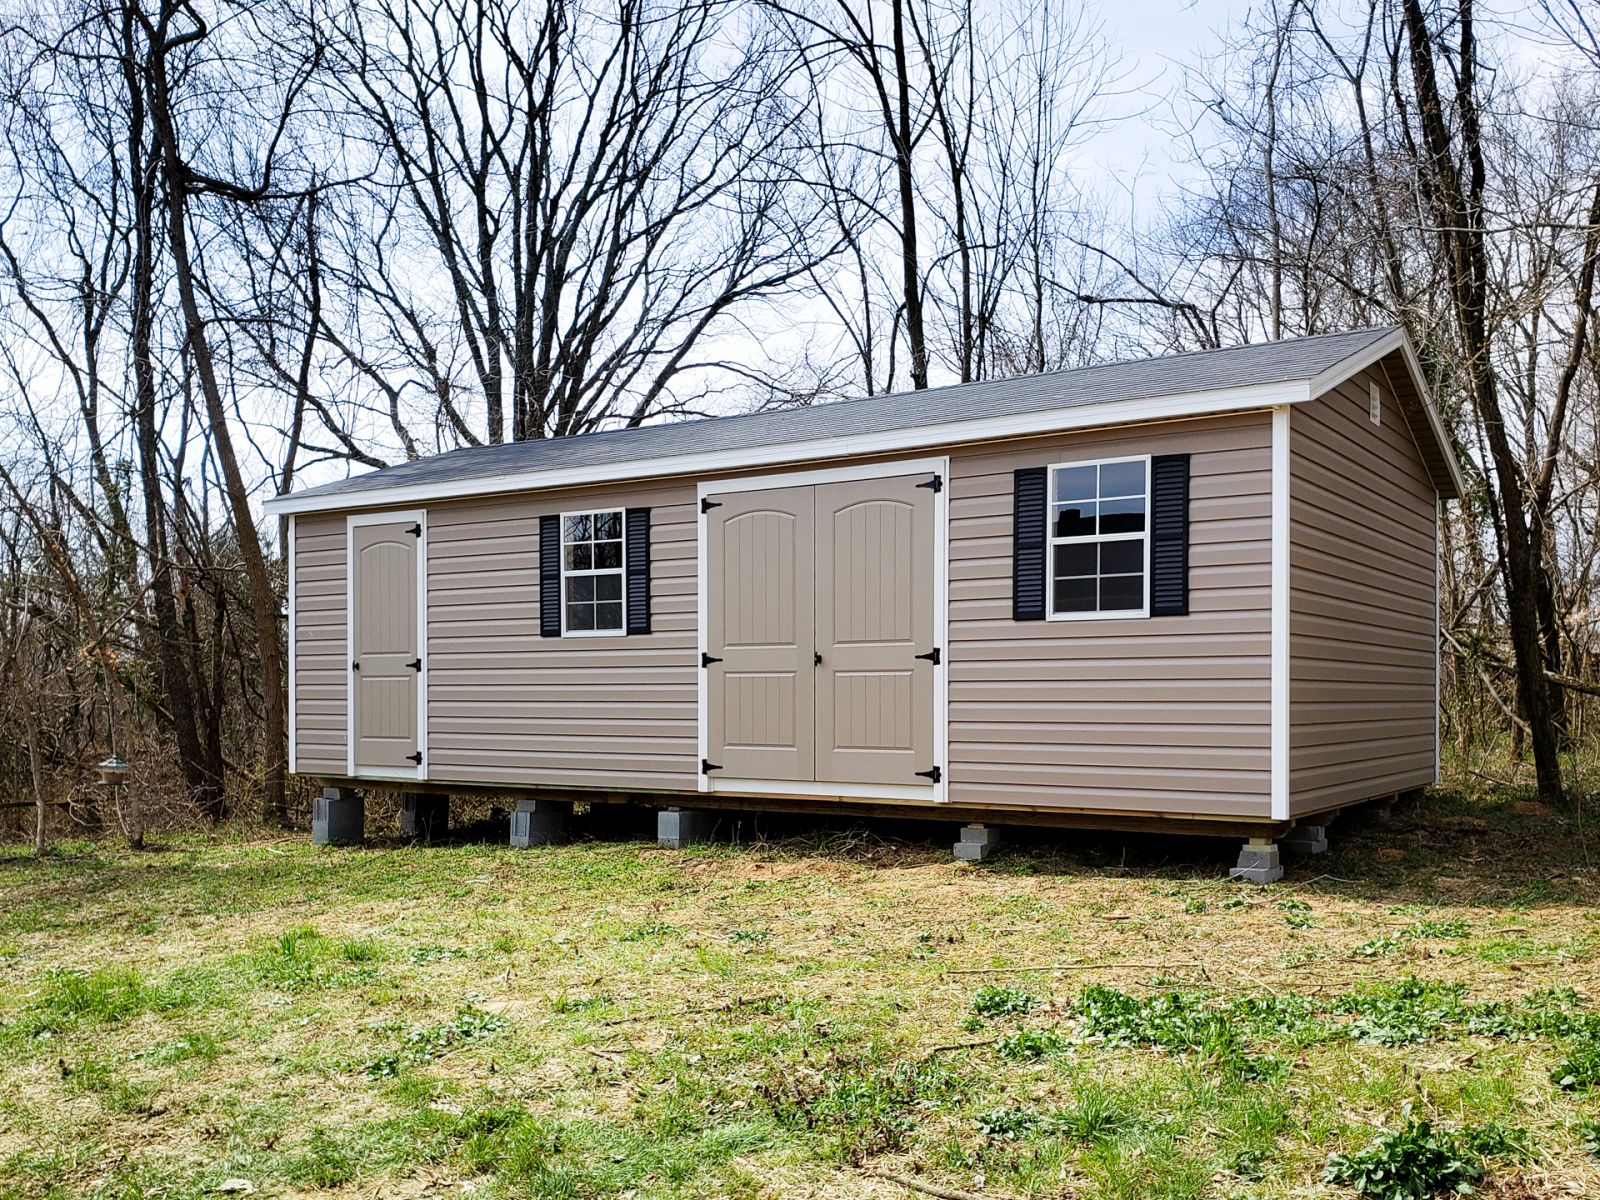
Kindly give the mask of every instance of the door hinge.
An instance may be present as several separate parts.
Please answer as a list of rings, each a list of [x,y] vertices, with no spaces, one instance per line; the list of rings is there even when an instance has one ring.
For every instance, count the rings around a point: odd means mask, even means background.
[[[707,513],[714,508],[722,506],[722,502],[711,500],[708,496],[700,500],[700,510],[702,514]]]
[[[724,661],[723,659],[712,655],[708,652],[702,652],[700,664],[702,668],[709,668],[712,664]]]
[[[423,665],[422,659],[419,657],[406,664],[410,668],[420,673]]]
[[[720,764],[715,764],[703,758],[701,768],[703,774],[708,774],[713,771],[723,769]]]
[[[423,760],[423,754],[419,751],[410,755],[406,756],[407,759],[420,766]]]
[[[925,660],[937,666],[941,664],[941,650],[938,646],[926,653],[913,656],[919,660]]]
[[[932,783],[936,784],[940,782],[942,777],[942,772],[940,767],[936,765],[928,770],[914,773],[920,777],[928,778]]]
[[[416,523],[406,531],[413,536],[419,538],[422,536],[423,530],[420,523]]]
[[[919,488],[925,488],[937,494],[941,492],[943,487],[942,475],[935,474],[929,479],[915,486]]]

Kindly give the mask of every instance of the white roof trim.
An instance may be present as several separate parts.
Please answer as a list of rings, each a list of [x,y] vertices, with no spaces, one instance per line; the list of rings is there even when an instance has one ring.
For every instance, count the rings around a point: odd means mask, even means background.
[[[706,474],[1069,431],[1079,429],[1269,408],[1280,404],[1303,402],[1311,398],[1305,381],[1299,381],[1086,405],[802,442],[497,475],[323,495],[288,495],[267,499],[262,506],[268,515],[339,511],[661,477]]]
[[[1307,402],[1397,349],[1402,350],[1457,488],[1464,492],[1460,470],[1433,406],[1410,344],[1401,330],[1394,331],[1312,379],[1174,394],[959,421],[866,434],[574,467],[517,472],[329,494],[293,494],[266,499],[262,506],[267,515],[336,512],[665,477],[705,475],[869,455],[893,453],[1078,430],[1262,409]]]

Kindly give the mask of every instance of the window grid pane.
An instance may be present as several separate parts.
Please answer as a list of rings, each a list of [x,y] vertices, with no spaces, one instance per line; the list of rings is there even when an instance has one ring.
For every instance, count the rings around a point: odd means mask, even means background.
[[[587,513],[565,515],[562,523],[563,613],[566,633],[622,632],[624,628],[623,583],[624,553],[623,548],[624,518],[622,510],[603,510]]]
[[[1052,608],[1053,614],[1137,614],[1145,608],[1145,566],[1147,543],[1147,461],[1136,460],[1073,464],[1053,468],[1050,501]]]

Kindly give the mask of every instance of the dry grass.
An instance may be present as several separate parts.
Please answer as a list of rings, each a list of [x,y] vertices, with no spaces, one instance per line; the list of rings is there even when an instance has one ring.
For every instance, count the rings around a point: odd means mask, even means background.
[[[0,1197],[218,1195],[224,1186],[277,1196],[913,1196],[889,1175],[987,1196],[1268,1197],[1339,1195],[1320,1175],[1330,1151],[1355,1149],[1398,1122],[1405,1103],[1451,1130],[1497,1125],[1514,1136],[1487,1156],[1493,1196],[1532,1197],[1600,1194],[1583,1130],[1600,1116],[1600,1094],[1557,1085],[1551,1071],[1586,1043],[1589,1005],[1600,1006],[1600,882],[1575,821],[1504,798],[1442,796],[1381,826],[1354,815],[1334,828],[1334,853],[1295,866],[1285,883],[1261,890],[1224,881],[1231,846],[1170,840],[1069,837],[1021,842],[979,869],[956,866],[945,842],[888,841],[886,828],[674,853],[616,834],[616,814],[598,809],[590,825],[607,837],[529,853],[483,843],[317,852],[299,840],[183,840],[137,856],[105,844],[68,846],[45,861],[0,858]],[[1136,1006],[1144,1025],[1096,1026],[1091,986],[1139,999],[1176,991],[1176,1008]],[[1577,1000],[1525,1000],[1551,988],[1575,988]],[[1401,995],[1406,976],[1441,986]]]

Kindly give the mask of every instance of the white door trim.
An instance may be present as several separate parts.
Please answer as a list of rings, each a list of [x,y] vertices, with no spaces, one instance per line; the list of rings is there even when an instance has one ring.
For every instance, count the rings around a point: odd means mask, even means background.
[[[287,770],[290,775],[297,773],[297,704],[296,700],[298,673],[296,623],[296,564],[297,518],[293,513],[287,517],[286,591],[287,657],[288,669],[287,692]]]
[[[346,522],[346,662],[347,772],[351,778],[425,779],[428,761],[427,731],[429,654],[427,640],[427,559],[428,525],[426,509],[410,509],[348,515]],[[417,747],[422,756],[422,764],[408,770],[358,772],[356,764],[356,706],[353,663],[355,651],[355,574],[354,531],[359,526],[407,522],[421,525],[422,533],[418,540],[416,560],[417,584],[417,645],[422,664],[418,682]]]
[[[925,473],[939,475],[944,484],[934,495],[933,632],[942,657],[933,670],[933,742],[935,763],[941,768],[940,782],[926,786],[876,785],[728,779],[716,779],[701,770],[697,772],[699,792],[763,794],[871,799],[920,799],[944,802],[948,797],[949,772],[948,701],[948,671],[951,654],[948,637],[949,583],[949,459],[942,456],[699,482],[697,486],[697,752],[702,763],[709,755],[707,671],[698,666],[698,657],[707,651],[708,608],[707,589],[707,520],[701,501],[711,495],[857,481]]]

